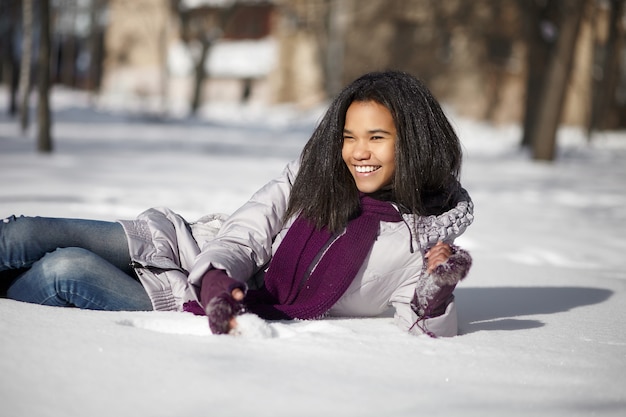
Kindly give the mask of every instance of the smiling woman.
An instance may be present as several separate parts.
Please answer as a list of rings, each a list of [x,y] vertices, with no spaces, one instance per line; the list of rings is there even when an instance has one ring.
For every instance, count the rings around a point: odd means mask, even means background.
[[[391,184],[395,171],[395,153],[396,131],[393,117],[387,108],[373,101],[354,101],[347,110],[343,139],[342,156],[355,181],[358,190],[364,193],[372,193]]]
[[[240,315],[251,312],[265,319],[318,319],[326,316],[371,317],[393,309],[397,326],[410,333],[449,336],[457,334],[457,319],[453,292],[457,283],[466,276],[472,262],[469,254],[452,243],[473,221],[473,203],[458,181],[461,159],[460,142],[436,100],[419,80],[402,72],[367,73],[346,87],[334,100],[304,148],[299,159],[288,164],[283,173],[256,192],[251,199],[227,218],[211,214],[191,223],[169,209],[149,209],[135,219],[115,222],[23,217],[10,217],[0,223],[0,279],[9,280],[8,296],[23,301],[50,305],[111,310],[175,310],[206,314],[211,332],[218,334],[236,331]]]

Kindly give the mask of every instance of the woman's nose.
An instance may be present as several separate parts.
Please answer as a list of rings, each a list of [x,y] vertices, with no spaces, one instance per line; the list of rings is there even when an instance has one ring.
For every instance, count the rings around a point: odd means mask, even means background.
[[[368,145],[367,142],[363,141],[357,141],[357,142],[354,147],[353,152],[353,156],[355,159],[362,160],[369,159],[371,155],[371,153]]]

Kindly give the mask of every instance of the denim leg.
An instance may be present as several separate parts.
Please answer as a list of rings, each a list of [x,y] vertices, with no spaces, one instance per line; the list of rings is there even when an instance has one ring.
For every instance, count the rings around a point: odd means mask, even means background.
[[[51,306],[74,307],[96,310],[124,311],[152,310],[153,308],[149,297],[140,283],[117,267],[93,252],[82,248],[61,248],[46,254],[13,282],[6,293],[10,299]]]
[[[120,223],[92,220],[36,217],[18,217],[12,216],[0,222],[0,271],[11,269],[29,268],[35,262],[42,258],[46,253],[52,252],[58,248],[77,247],[86,249],[98,255],[128,274],[134,275],[134,271],[130,265],[130,256],[126,236]]]

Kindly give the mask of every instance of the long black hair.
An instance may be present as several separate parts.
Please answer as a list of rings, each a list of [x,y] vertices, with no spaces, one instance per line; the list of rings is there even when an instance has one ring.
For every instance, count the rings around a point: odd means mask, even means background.
[[[300,213],[319,228],[326,227],[332,231],[340,231],[359,211],[359,193],[353,178],[342,158],[343,134],[346,112],[353,101],[374,101],[388,108],[394,120],[397,133],[395,145],[395,173],[392,182],[391,199],[407,211],[417,215],[438,214],[450,208],[450,190],[457,184],[462,158],[461,146],[457,136],[440,106],[427,87],[418,79],[406,73],[394,71],[366,73],[343,89],[331,103],[327,111],[301,153],[301,167],[292,187],[286,218]],[[438,201],[434,208],[432,201]]]

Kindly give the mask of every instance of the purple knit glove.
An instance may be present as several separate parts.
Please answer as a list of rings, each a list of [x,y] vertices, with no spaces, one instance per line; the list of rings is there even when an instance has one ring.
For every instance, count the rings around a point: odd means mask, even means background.
[[[230,325],[231,319],[244,312],[243,304],[235,299],[227,293],[223,293],[211,299],[206,308],[206,314],[208,318],[209,326],[213,334],[227,334],[231,330]]]
[[[235,300],[232,296],[232,290],[239,288],[245,293],[246,287],[244,283],[233,279],[227,275],[225,271],[218,269],[211,269],[205,273],[202,279],[202,283],[200,295],[200,300],[208,319],[210,328],[213,334],[227,334],[230,330],[230,322],[232,318],[244,312],[244,307],[242,302]]]
[[[468,252],[454,245],[450,245],[452,250],[452,255],[443,263],[439,265],[429,274],[424,272],[417,284],[411,306],[420,319],[430,318],[439,316],[443,314],[447,306],[453,298],[453,292],[457,283],[466,277],[472,264],[472,258]]]

